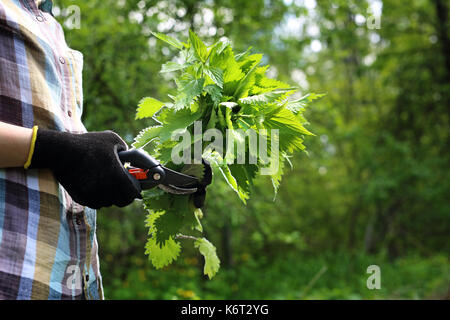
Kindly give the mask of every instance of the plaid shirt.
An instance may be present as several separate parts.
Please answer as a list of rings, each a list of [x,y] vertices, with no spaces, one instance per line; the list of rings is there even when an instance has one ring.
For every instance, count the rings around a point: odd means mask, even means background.
[[[103,299],[96,236],[96,211],[73,202],[68,194],[48,170],[25,170],[21,168],[0,169],[0,299],[79,299],[85,297],[89,299]],[[18,0],[0,0],[0,121],[29,128],[37,124],[40,128],[79,133],[86,131],[81,121],[82,107],[82,73],[83,55],[79,52],[68,48],[60,25],[48,11],[50,1]]]

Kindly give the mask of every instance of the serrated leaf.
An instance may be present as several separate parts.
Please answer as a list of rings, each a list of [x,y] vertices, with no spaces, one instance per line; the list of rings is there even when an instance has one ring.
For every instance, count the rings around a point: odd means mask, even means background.
[[[221,101],[222,97],[221,88],[220,88],[216,85],[208,85],[203,88],[203,91],[209,94],[211,98],[215,105],[218,105]]]
[[[259,64],[262,59],[263,55],[261,54],[253,54],[251,55],[245,56],[245,57],[241,59],[240,64],[241,69],[244,73],[248,73],[252,68]]]
[[[183,43],[178,40],[177,39],[167,35],[157,32],[151,32],[154,36],[163,41],[178,49],[182,49],[183,47]]]
[[[135,138],[135,140],[132,145],[135,148],[141,148],[154,139],[157,138],[163,127],[159,126],[151,126],[141,131]]]
[[[185,62],[185,64],[190,64],[196,61],[195,56],[194,50],[191,49],[193,48],[188,48],[190,49],[185,49],[181,50],[180,55],[181,60]]]
[[[303,126],[293,113],[284,107],[280,107],[265,116],[263,123],[264,127],[268,129],[275,129],[279,130],[279,142],[281,151],[285,151],[292,152],[296,150],[303,150],[304,148],[302,136],[305,135],[314,135],[303,127]]]
[[[149,238],[145,246],[145,254],[149,255],[149,258],[156,269],[162,268],[168,265],[178,258],[181,248],[180,244],[171,237],[162,245],[157,244],[155,238]]]
[[[253,87],[251,87],[249,91],[249,95],[255,95],[260,94],[265,92],[269,92],[278,89],[290,88],[290,85],[275,79],[271,79],[266,76],[266,73],[269,66],[265,66],[263,67],[259,67],[255,69],[254,83]]]
[[[184,108],[189,107],[194,98],[201,94],[203,90],[203,86],[205,81],[204,77],[200,79],[195,79],[187,83],[181,88],[180,93],[176,96],[174,106],[174,108],[178,110]]]
[[[235,60],[239,62],[243,60],[246,56],[248,56],[252,48],[253,47],[248,47],[246,51],[235,55]]]
[[[215,151],[211,152],[207,152],[203,154],[203,158],[208,161],[212,168],[217,168],[221,173],[225,180],[232,189],[232,190],[236,192],[238,196],[243,202],[245,204],[248,198],[248,194],[246,193],[239,187],[235,178],[232,174],[229,167],[222,157]]]
[[[206,67],[203,69],[206,75],[210,77],[213,82],[221,89],[223,88],[223,81],[224,83],[223,74],[223,70],[219,68],[213,67]]]
[[[161,215],[155,220],[154,225],[156,229],[155,236],[156,243],[162,245],[167,240],[171,237],[174,237],[179,231],[182,226],[183,218],[186,212],[184,209],[183,211],[179,210],[179,206],[177,206],[177,209],[173,208],[168,208],[165,213]],[[176,200],[175,203],[179,203]]]
[[[321,94],[309,93],[311,94],[307,94],[299,99],[293,101],[289,101],[286,105],[286,108],[296,114],[297,113],[301,110],[303,109],[309,104],[315,100],[322,98],[326,94]]]
[[[151,117],[165,105],[166,104],[156,99],[150,97],[146,97],[142,99],[141,99],[138,105],[137,111],[135,119],[141,119]]]
[[[191,44],[194,49],[195,53],[199,59],[203,62],[205,62],[208,56],[208,51],[206,46],[198,36],[191,30],[189,30],[189,39]]]
[[[266,115],[264,123],[268,128],[277,128],[281,131],[290,131],[295,134],[315,135],[310,132],[305,128],[303,126],[298,120],[292,112],[287,109],[282,107],[275,110],[275,112]]]
[[[206,239],[204,238],[200,238],[194,242],[195,247],[199,249],[199,251],[203,256],[205,261],[204,270],[204,274],[207,275],[210,279],[216,274],[220,267],[220,261],[217,255],[215,246]]]
[[[171,139],[172,134],[176,131],[182,132],[183,131],[201,116],[201,113],[199,112],[192,113],[190,109],[175,110],[173,109],[166,109],[166,113],[162,116],[165,116],[160,120],[163,120],[163,124],[160,132],[159,133],[159,138],[162,143]]]
[[[178,70],[182,70],[189,66],[188,64],[179,64],[175,62],[168,62],[164,64],[163,64],[160,72],[163,73],[178,71]]]
[[[156,230],[156,228],[154,224],[155,220],[161,215],[164,214],[164,211],[156,211],[150,210],[146,217],[145,222],[145,226],[149,228],[148,233],[149,235],[153,235],[153,234]],[[146,202],[146,199],[144,194],[144,202]],[[152,200],[152,204],[153,206],[153,202]],[[145,208],[148,210],[150,209]]]
[[[223,95],[232,95],[236,89],[238,83],[245,75],[242,71],[239,65],[236,61],[231,47],[227,47],[221,55],[215,55],[211,56],[210,61],[210,65],[224,70],[223,80],[224,79]]]
[[[254,85],[255,81],[255,73],[257,65],[256,63],[240,81],[233,95],[236,99],[242,98],[247,96],[252,86]]]
[[[219,41],[212,45],[212,46],[210,50],[209,57],[208,57],[209,59],[215,55],[221,55],[224,50],[231,45],[230,44],[230,43],[226,41]]]
[[[278,89],[273,91],[262,93],[258,95],[254,95],[239,99],[239,103],[240,102],[244,104],[258,104],[262,105],[272,103],[284,97],[285,97],[286,93],[292,92],[296,90],[296,88],[287,88],[285,89]]]
[[[271,179],[274,190],[274,201],[278,191],[280,185],[283,173],[284,173],[284,162],[285,158],[282,156],[280,156],[279,163],[276,173],[275,172],[272,176],[271,174]]]

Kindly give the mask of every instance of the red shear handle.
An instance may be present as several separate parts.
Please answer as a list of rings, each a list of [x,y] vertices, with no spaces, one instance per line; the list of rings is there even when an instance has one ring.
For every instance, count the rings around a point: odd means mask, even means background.
[[[132,175],[138,180],[145,180],[148,178],[147,174],[149,170],[150,169],[145,170],[140,168],[130,168],[129,167],[128,172]]]

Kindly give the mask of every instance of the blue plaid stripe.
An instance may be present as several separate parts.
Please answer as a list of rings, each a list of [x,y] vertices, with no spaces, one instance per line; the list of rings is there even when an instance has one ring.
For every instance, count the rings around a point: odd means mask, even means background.
[[[25,262],[23,266],[18,299],[30,299],[32,291],[32,280],[34,276],[36,257],[36,248],[37,230],[39,226],[40,212],[40,195],[38,189],[38,177],[30,173],[27,178],[28,192],[28,201],[29,205],[28,212],[27,240],[24,258]]]

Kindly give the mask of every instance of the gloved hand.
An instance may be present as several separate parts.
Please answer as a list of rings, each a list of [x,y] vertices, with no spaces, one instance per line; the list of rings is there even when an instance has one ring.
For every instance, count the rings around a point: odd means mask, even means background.
[[[202,159],[202,163],[204,167],[204,173],[203,178],[198,184],[193,187],[197,187],[197,191],[193,194],[192,195],[192,199],[193,203],[196,208],[202,208],[204,204],[206,196],[206,189],[209,184],[211,184],[212,180],[212,170],[209,164],[206,160]]]
[[[38,129],[34,149],[29,168],[47,168],[52,171],[57,181],[64,187],[75,202],[94,209],[115,205],[121,207],[128,205],[136,198],[141,198],[141,189],[138,181],[127,172],[118,157],[118,152],[129,149],[127,145],[122,138],[112,131],[94,132],[78,134],[48,130]]]

